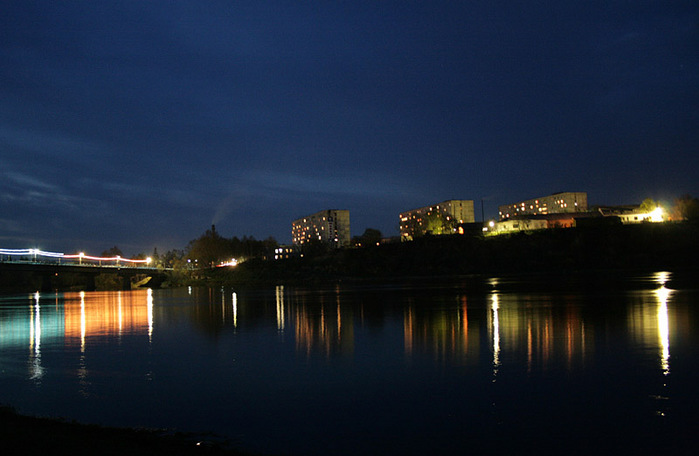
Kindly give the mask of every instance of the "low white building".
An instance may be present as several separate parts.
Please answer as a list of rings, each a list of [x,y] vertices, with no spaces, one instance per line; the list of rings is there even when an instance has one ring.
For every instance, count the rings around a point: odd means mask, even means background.
[[[667,214],[661,206],[657,206],[653,211],[647,212],[642,212],[640,206],[636,205],[626,205],[622,206],[598,207],[597,210],[602,216],[609,217],[618,217],[623,224],[650,223],[655,223],[662,222],[667,220]]]
[[[486,227],[484,227],[484,232],[490,235],[511,233],[523,231],[528,231],[546,229],[548,228],[548,221],[544,219],[511,219],[497,222],[493,221]]]

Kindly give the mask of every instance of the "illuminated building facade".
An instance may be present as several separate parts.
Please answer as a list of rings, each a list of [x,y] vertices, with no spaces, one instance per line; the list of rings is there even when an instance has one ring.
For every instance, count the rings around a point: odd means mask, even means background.
[[[300,246],[312,241],[319,241],[330,245],[337,248],[349,246],[350,242],[350,217],[349,210],[340,210],[333,209],[329,210],[324,210],[317,213],[292,221],[292,241],[293,245]]]
[[[511,233],[521,231],[529,231],[549,228],[548,221],[544,219],[534,219],[518,218],[516,219],[504,220],[496,223],[492,223],[488,230],[488,234],[498,234]]]
[[[501,220],[505,220],[513,217],[533,215],[541,215],[563,213],[570,213],[587,212],[588,209],[586,192],[562,192],[547,196],[523,201],[512,204],[499,206],[499,215]]]
[[[666,221],[668,218],[667,214],[661,206],[657,206],[654,210],[647,212],[643,211],[639,205],[628,205],[624,206],[604,207],[596,207],[597,211],[603,216],[608,217],[618,217],[623,224],[654,223]]]
[[[276,260],[293,258],[299,256],[300,252],[297,246],[289,245],[279,245],[276,249],[275,247],[273,258]]]
[[[457,228],[456,225],[475,222],[474,211],[474,204],[473,200],[447,200],[442,202],[404,212],[399,214],[400,222],[399,226],[401,241],[411,240],[415,237],[428,232],[432,234],[449,234],[456,233]],[[447,225],[454,227],[449,232],[439,231],[436,232],[429,227],[429,218],[437,216],[442,220],[446,222],[454,222]]]

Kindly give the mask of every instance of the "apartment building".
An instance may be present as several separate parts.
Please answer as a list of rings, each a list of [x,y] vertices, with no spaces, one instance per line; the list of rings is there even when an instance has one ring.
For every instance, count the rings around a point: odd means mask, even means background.
[[[474,212],[474,204],[473,200],[447,200],[439,203],[410,210],[399,214],[400,224],[399,223],[400,237],[402,241],[411,240],[418,236],[426,234],[450,234],[455,233],[459,224],[472,223],[475,221]]]
[[[312,241],[318,241],[326,243],[336,248],[349,246],[350,242],[350,219],[349,210],[328,209],[297,219],[292,222],[292,241],[293,245],[301,246]]]
[[[562,192],[546,196],[527,200],[511,204],[499,206],[499,214],[500,220],[506,220],[510,218],[515,217],[564,213],[588,212],[587,196],[587,192]]]

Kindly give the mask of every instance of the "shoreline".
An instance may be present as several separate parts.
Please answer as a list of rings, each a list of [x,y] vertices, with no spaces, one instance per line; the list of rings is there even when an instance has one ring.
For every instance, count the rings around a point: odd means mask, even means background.
[[[59,418],[40,417],[21,414],[11,406],[3,405],[0,409],[0,448],[5,451],[12,450],[18,454],[39,454],[51,452],[59,449],[65,453],[86,454],[145,456],[172,456],[199,455],[250,456],[254,454],[231,448],[229,442],[223,441],[215,436],[204,436],[200,434],[177,432],[171,433],[164,430],[111,427],[67,421]]]

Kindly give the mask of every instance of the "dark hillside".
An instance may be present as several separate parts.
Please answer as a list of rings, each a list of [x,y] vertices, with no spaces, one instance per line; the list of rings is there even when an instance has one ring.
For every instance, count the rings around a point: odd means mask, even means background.
[[[411,242],[389,244],[364,248],[339,250],[293,259],[274,261],[255,260],[241,264],[235,269],[210,271],[207,280],[223,283],[257,283],[332,280],[347,278],[369,278],[534,272],[618,269],[683,270],[696,268],[699,251],[699,225],[686,223],[604,226],[534,231],[489,237],[473,236],[427,236]]]

